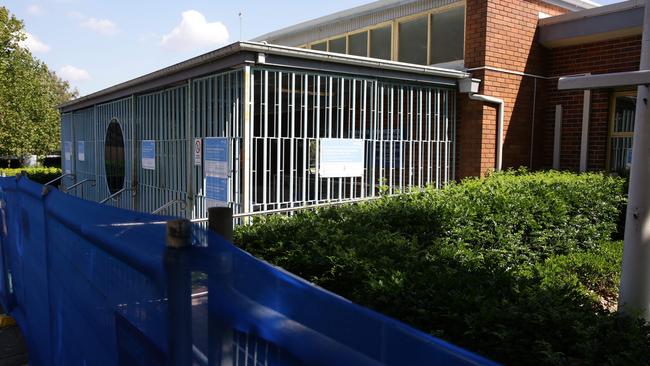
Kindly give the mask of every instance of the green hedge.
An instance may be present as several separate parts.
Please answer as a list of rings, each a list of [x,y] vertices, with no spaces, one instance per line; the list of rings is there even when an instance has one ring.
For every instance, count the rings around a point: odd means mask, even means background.
[[[4,174],[6,176],[14,176],[22,172],[26,170],[28,178],[32,180],[41,184],[44,184],[60,176],[62,172],[60,168],[44,167],[36,167],[34,168],[26,168],[8,169],[0,168],[0,175]]]
[[[275,216],[257,220],[250,226],[241,226],[235,232],[235,242],[246,250],[351,300],[402,320],[434,335],[508,364],[621,364],[650,363],[650,331],[637,320],[620,317],[608,309],[615,301],[622,244],[610,240],[616,231],[619,213],[625,202],[623,179],[592,173],[579,175],[555,172],[535,173],[517,171],[492,175],[485,179],[471,179],[440,190],[429,189],[419,192],[356,205],[327,208],[312,212],[301,212],[291,217]]]

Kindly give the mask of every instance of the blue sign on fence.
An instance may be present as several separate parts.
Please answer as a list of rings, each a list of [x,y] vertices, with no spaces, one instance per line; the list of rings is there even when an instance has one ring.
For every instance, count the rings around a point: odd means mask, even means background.
[[[203,145],[204,161],[205,186],[204,189],[207,207],[226,207],[228,204],[228,182],[230,170],[229,161],[229,139],[220,137],[209,137],[204,139]]]
[[[142,168],[148,170],[155,170],[155,157],[156,153],[155,148],[155,140],[141,140],[141,156]]]

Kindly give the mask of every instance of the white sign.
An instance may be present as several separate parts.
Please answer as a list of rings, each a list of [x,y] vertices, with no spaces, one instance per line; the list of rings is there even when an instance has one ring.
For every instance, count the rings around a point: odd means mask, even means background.
[[[201,166],[202,156],[202,139],[200,138],[195,138],[194,141],[194,165],[197,166]]]
[[[364,139],[348,139],[324,138],[319,140],[320,146],[319,175],[326,178],[337,177],[358,177],[363,176],[364,170]]]
[[[204,189],[207,207],[228,207],[228,201],[229,157],[229,138],[209,137],[204,139],[203,147],[204,169],[205,178],[204,181]]]
[[[64,167],[64,171],[67,175],[72,173],[72,164],[71,160],[72,148],[72,143],[69,141],[65,141],[63,145],[64,155],[64,161],[63,163]]]
[[[78,159],[80,161],[85,161],[85,141],[78,141],[78,149],[77,147]]]
[[[155,149],[155,140],[141,140],[141,160],[142,168],[146,170],[155,170],[155,158],[156,154]]]

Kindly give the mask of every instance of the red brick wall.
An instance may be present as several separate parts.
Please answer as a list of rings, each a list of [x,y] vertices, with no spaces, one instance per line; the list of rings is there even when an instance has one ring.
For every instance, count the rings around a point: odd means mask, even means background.
[[[547,82],[547,98],[543,129],[536,142],[542,147],[539,155],[537,167],[548,168],[552,166],[555,116],[555,105],[562,105],[563,110],[560,164],[561,169],[577,170],[579,166],[583,107],[583,91],[557,91],[557,77],[575,74],[589,73],[596,74],[637,70],[639,66],[641,39],[640,35],[618,39],[579,45],[562,47],[549,50],[548,62],[549,66],[548,72],[553,78]],[[612,90],[592,90],[587,165],[588,170],[603,170],[606,166],[608,134],[609,128],[609,103]]]
[[[465,65],[468,69],[486,66],[533,74],[543,74],[545,66],[544,61],[546,51],[536,42],[537,23],[540,11],[552,15],[562,14],[567,10],[535,0],[467,0],[466,5],[467,21],[465,48]],[[529,165],[533,119],[542,125],[543,85],[537,84],[537,99],[533,101],[535,83],[534,78],[487,70],[474,71],[472,76],[482,80],[480,93],[504,99],[505,103],[504,126],[504,146],[503,167],[517,167],[521,165]],[[457,155],[458,159],[457,178],[481,175],[495,166],[496,152],[496,110],[494,106],[460,96],[459,100],[458,145]]]

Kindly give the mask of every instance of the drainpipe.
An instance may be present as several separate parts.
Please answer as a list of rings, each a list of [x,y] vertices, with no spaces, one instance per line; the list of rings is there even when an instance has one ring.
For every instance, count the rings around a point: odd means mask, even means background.
[[[495,171],[502,171],[503,136],[504,118],[504,101],[498,98],[479,94],[477,94],[480,81],[479,79],[466,78],[459,80],[459,91],[462,93],[467,93],[470,100],[480,101],[497,105],[498,109],[498,115],[496,143],[497,148],[496,155],[496,162]]]

